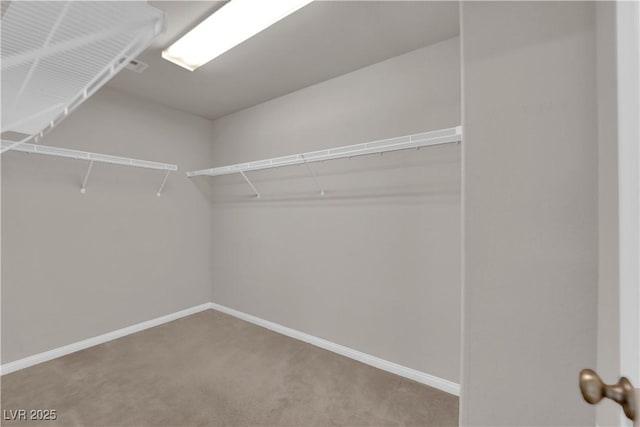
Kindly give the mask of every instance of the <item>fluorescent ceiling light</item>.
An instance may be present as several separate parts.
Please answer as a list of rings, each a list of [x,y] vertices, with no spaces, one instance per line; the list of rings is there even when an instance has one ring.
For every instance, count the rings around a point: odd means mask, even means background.
[[[231,0],[205,20],[162,52],[162,57],[180,66],[192,71],[203,65],[282,19],[313,1],[314,0]]]

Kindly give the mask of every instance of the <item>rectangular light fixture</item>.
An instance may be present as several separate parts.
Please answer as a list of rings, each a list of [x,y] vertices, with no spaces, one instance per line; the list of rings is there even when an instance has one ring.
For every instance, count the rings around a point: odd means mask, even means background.
[[[186,34],[162,52],[162,57],[182,67],[192,71],[203,65],[282,19],[313,1],[314,0],[231,0]]]

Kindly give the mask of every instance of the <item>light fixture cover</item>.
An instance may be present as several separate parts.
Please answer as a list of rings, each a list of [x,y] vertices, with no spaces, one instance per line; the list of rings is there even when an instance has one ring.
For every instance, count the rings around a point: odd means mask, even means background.
[[[314,0],[232,0],[226,4],[162,52],[162,57],[182,67],[192,71],[203,65],[313,1]]]

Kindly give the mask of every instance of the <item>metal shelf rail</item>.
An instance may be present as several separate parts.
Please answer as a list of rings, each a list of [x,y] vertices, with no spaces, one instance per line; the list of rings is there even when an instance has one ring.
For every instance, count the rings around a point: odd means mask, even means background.
[[[166,171],[161,184],[157,192],[157,196],[160,196],[170,172],[177,171],[177,165],[135,159],[82,151],[27,143],[23,143],[12,148],[15,152],[23,152],[33,154],[38,154],[90,161],[80,192],[85,194],[87,181],[92,169],[94,162],[106,163],[127,166],[159,170]],[[13,143],[7,142],[1,142],[0,145],[3,149]]]
[[[203,176],[217,176],[238,173],[242,176],[255,193],[256,198],[260,198],[260,193],[247,177],[245,172],[302,164],[306,164],[316,184],[319,188],[321,196],[325,193],[312,169],[308,163],[337,159],[409,149],[418,149],[423,147],[462,142],[462,126],[456,127],[370,142],[280,157],[194,171],[186,173],[188,177]]]

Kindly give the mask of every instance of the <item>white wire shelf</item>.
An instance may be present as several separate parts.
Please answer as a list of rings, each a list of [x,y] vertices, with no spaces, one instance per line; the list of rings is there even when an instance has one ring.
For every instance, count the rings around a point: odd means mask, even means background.
[[[163,189],[169,172],[177,171],[177,165],[136,159],[83,151],[28,143],[23,143],[11,149],[14,151],[35,154],[39,154],[58,157],[89,161],[89,168],[83,182],[81,192],[85,193],[86,184],[94,162],[106,163],[134,167],[167,171],[157,194],[159,197]],[[13,144],[12,142],[2,141],[0,145],[2,149]]]
[[[204,176],[216,176],[240,173],[247,183],[255,193],[256,197],[260,198],[260,193],[247,177],[245,172],[302,164],[306,164],[312,177],[319,189],[322,196],[325,192],[308,163],[344,158],[349,158],[358,156],[410,149],[418,149],[422,147],[433,146],[451,143],[460,143],[462,138],[462,126],[432,131],[423,133],[381,140],[310,152],[225,166],[187,172],[187,177]]]
[[[400,150],[460,142],[462,135],[462,126],[382,140],[346,146],[292,155],[225,166],[187,172],[187,176],[191,177],[204,175],[209,176],[217,176],[301,164],[343,158],[349,158],[364,155],[381,153]]]
[[[109,155],[63,148],[25,143],[13,149],[15,151],[33,154],[38,154],[69,158],[79,160],[83,160],[107,163],[128,166],[144,168],[162,170],[177,171],[177,165],[148,161]],[[4,147],[11,143],[3,141],[0,146]]]
[[[68,0],[47,2],[31,1],[12,1],[3,11],[1,33],[2,132],[16,135],[11,144],[2,146],[1,153],[27,142],[36,142],[105,84],[148,46],[154,38],[164,30],[164,12],[149,6],[144,1],[78,1]]]

